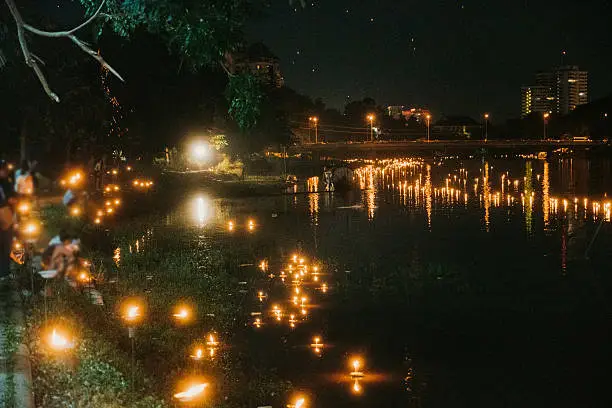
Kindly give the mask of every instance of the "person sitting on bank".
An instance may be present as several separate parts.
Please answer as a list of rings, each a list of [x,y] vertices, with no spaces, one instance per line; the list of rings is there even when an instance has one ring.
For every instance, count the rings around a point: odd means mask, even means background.
[[[7,162],[0,160],[0,281],[8,280],[10,273],[10,256],[13,244],[13,233],[14,217],[13,206],[16,204],[13,186],[9,180],[9,167]]]
[[[25,160],[23,160],[19,169],[15,173],[15,191],[21,196],[29,196],[33,195],[34,191],[34,179],[30,170],[29,163]]]
[[[43,264],[50,273],[48,275],[61,277],[65,276],[70,277],[75,266],[80,243],[78,239],[64,230],[62,230],[59,235],[56,236],[51,239],[47,248],[43,254]]]

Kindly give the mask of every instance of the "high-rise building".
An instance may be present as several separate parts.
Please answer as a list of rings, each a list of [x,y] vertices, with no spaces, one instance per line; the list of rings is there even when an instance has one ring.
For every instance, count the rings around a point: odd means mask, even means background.
[[[582,71],[576,66],[563,66],[550,71],[543,71],[536,73],[535,77],[536,81],[536,86],[523,86],[521,89],[521,116],[526,116],[534,112],[547,112],[565,115],[572,111],[578,106],[588,103],[588,72]]]
[[[580,70],[578,66],[563,66],[556,69],[557,89],[557,113],[564,115],[574,110],[579,106],[588,103],[588,72]]]
[[[550,96],[551,94],[550,88],[546,86],[537,86],[523,86],[521,89],[521,116],[525,117],[535,112],[543,113],[552,111],[555,105],[555,98]]]

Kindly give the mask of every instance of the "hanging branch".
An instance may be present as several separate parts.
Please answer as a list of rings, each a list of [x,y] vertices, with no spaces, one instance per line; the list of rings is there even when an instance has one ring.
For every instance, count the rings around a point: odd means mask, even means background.
[[[106,0],[102,0],[101,4],[93,15],[84,22],[76,27],[66,31],[51,32],[38,29],[25,23],[14,1],[15,0],[5,0],[5,1],[17,26],[17,33],[19,42],[26,65],[32,69],[36,75],[45,91],[50,98],[56,102],[60,101],[58,95],[53,92],[49,86],[47,80],[38,64],[40,63],[44,64],[41,59],[30,52],[25,34],[25,30],[39,36],[51,38],[67,38],[77,45],[81,50],[95,59],[105,68],[122,81],[124,80],[115,69],[110,66],[100,55],[90,48],[87,44],[76,37],[74,33],[83,28],[99,17]]]
[[[93,15],[87,20],[78,26],[70,30],[66,31],[50,32],[38,29],[28,24],[23,24],[24,28],[29,31],[40,36],[51,37],[66,37],[85,27],[97,18],[101,12],[106,0],[102,0],[101,4]]]

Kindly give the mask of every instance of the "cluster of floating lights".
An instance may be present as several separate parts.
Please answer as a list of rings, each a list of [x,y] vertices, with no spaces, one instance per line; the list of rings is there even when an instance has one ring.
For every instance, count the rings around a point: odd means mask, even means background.
[[[520,202],[524,211],[533,206],[537,200],[541,200],[546,219],[551,214],[566,213],[573,208],[575,215],[581,208],[585,217],[590,213],[594,219],[601,219],[608,222],[612,221],[612,200],[602,199],[589,202],[589,198],[579,197],[554,198],[549,196],[550,182],[545,162],[545,174],[534,174],[532,178],[525,176],[513,178],[508,171],[496,176],[492,175],[494,167],[486,163],[479,171],[479,177],[469,177],[468,170],[463,167],[443,178],[443,185],[428,188],[427,179],[428,164],[418,159],[395,159],[391,160],[366,161],[364,166],[356,170],[356,177],[360,187],[367,192],[366,203],[369,213],[373,212],[370,196],[374,196],[373,190],[378,186],[384,189],[398,192],[401,201],[406,205],[410,202],[415,205],[428,205],[433,201],[447,205],[467,205],[471,196],[485,209],[485,219],[488,223],[490,207],[513,206]],[[492,185],[495,180],[499,180],[496,191]],[[534,191],[537,187],[541,195]]]
[[[244,228],[249,232],[253,232],[256,230],[257,226],[256,221],[252,218],[248,218],[245,223]],[[227,224],[227,229],[229,232],[233,232],[237,230],[238,230],[239,226],[235,220],[229,220]]]

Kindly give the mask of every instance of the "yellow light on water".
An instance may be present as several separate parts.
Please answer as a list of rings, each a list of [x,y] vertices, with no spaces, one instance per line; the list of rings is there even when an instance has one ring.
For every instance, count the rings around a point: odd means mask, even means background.
[[[363,390],[363,389],[358,379],[355,379],[351,388],[353,394],[359,395],[362,394]]]

